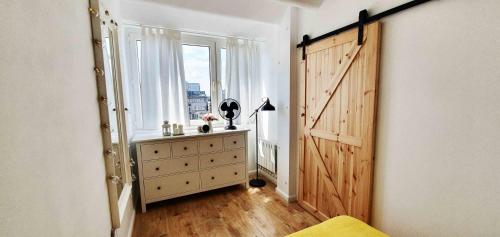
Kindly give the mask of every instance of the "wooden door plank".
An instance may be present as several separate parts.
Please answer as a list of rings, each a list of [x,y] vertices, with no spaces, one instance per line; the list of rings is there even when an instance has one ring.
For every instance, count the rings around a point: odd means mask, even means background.
[[[321,93],[322,96],[318,99],[317,94],[315,97],[315,110],[311,115],[308,120],[308,127],[311,128],[314,126],[323,112],[327,103],[329,102],[332,96],[337,89],[357,55],[357,54],[363,45],[359,46],[353,41],[351,48],[348,52],[344,54],[344,59],[341,64],[339,72],[335,75],[334,80],[332,80],[326,90]]]
[[[304,159],[301,158],[304,156],[304,131],[306,110],[305,106],[306,102],[305,92],[306,90],[300,88],[306,88],[306,60],[302,60],[302,53],[298,50],[296,58],[299,65],[297,75],[297,80],[299,84],[298,99],[298,108],[299,118],[298,127],[299,131],[298,132],[297,143],[299,147],[298,156],[297,158],[299,162],[299,172],[298,199],[300,202],[303,198],[303,188],[304,166]]]
[[[333,123],[334,121],[333,128],[333,132],[336,133],[340,133],[340,93],[336,92],[338,93],[334,93],[333,98],[333,106],[334,114]],[[343,49],[344,48],[339,46],[335,48],[335,59],[334,63],[336,64],[336,73],[340,70],[342,61]]]
[[[380,57],[380,24],[377,22],[369,25],[367,33],[370,37],[370,41],[366,43],[365,56],[366,60],[366,73],[364,82],[363,101],[364,108],[362,133],[363,143],[361,153],[357,160],[360,171],[359,178],[359,191],[354,201],[360,207],[356,209],[356,216],[358,216],[364,221],[369,222],[371,202],[373,175],[374,146],[375,144],[375,127],[376,121],[378,81]]]
[[[310,202],[310,197],[311,181],[310,181],[312,178],[311,171],[312,167],[311,162],[311,152],[306,147],[305,158],[304,177],[304,182],[305,184],[303,192],[304,192],[304,199],[302,199],[306,202]],[[305,137],[306,141],[307,142],[307,137]],[[307,143],[306,144],[307,147]]]
[[[314,152],[311,149],[310,160],[310,177],[311,177],[310,181],[309,198],[309,202],[312,206],[317,207],[317,196],[318,176],[319,176],[318,171],[318,160],[315,156]],[[311,140],[308,136],[307,140]]]
[[[357,60],[354,60],[349,71],[349,88],[347,118],[348,116],[347,123],[347,133],[344,135],[353,136],[354,136],[354,132],[357,125],[355,121],[356,109],[357,90],[358,72],[359,61],[363,59],[361,58],[357,58]]]
[[[340,45],[357,40],[357,30],[352,30],[342,34],[322,40],[308,46],[307,45],[306,51],[307,55],[323,50],[330,48],[334,48],[339,45]],[[364,41],[365,41],[367,37],[365,33],[363,40]],[[367,26],[365,26],[365,31],[366,33]]]
[[[315,89],[315,103],[313,111],[317,109],[319,105],[319,100],[321,97],[321,93],[323,86],[323,68],[324,60],[323,53],[324,55],[324,50],[315,53],[316,55],[316,72],[314,81]],[[319,144],[319,139],[314,137],[316,145],[317,144]]]
[[[321,81],[322,81],[320,90],[323,90],[329,83],[331,79],[330,75],[331,71],[330,53],[330,49],[327,49],[322,51],[321,50],[323,59]],[[318,139],[318,143],[317,143],[320,153],[321,154],[327,169],[330,174],[332,173],[331,168],[331,155],[328,154],[327,143],[330,141],[323,139]],[[323,130],[328,130],[330,118],[327,112],[320,118],[319,126]]]
[[[306,135],[306,139],[308,143],[308,146],[311,150],[313,154],[313,159],[314,159],[322,177],[323,178],[329,181],[327,184],[332,191],[332,200],[337,208],[337,215],[344,215],[346,214],[346,210],[340,199],[338,192],[336,187],[333,186],[333,181],[331,176],[328,172],[323,161],[316,145],[314,141],[310,135]]]
[[[366,63],[365,50],[367,49],[363,49],[359,51],[358,70],[357,74],[358,76],[357,80],[356,103],[356,108],[354,121],[356,124],[355,130],[354,132],[354,136],[359,137],[361,137],[361,131],[363,126],[362,122],[363,112],[363,102],[364,104],[363,97],[364,82],[366,77],[365,78],[364,70]]]
[[[321,139],[325,139],[330,141],[339,142],[343,144],[352,145],[352,146],[361,147],[362,143],[362,138],[358,137],[350,136],[346,135],[342,135],[335,133],[319,129],[312,129],[308,132],[312,135],[310,136],[321,138]]]
[[[306,76],[305,87],[304,89],[306,97],[305,96],[306,102],[306,113],[312,110],[314,105],[313,101],[314,97],[313,84],[311,83],[315,78],[316,54],[307,55],[306,66]],[[311,168],[311,164],[310,151],[305,147],[307,146],[306,141],[306,137],[304,137],[304,145],[305,143],[304,152],[304,178],[303,201],[306,202],[310,202],[311,176],[310,172]]]

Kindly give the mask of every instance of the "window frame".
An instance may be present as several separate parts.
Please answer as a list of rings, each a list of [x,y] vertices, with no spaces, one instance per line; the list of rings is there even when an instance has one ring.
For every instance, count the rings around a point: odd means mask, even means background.
[[[149,129],[142,128],[142,96],[140,92],[142,87],[142,79],[140,73],[140,63],[138,60],[140,56],[138,54],[137,41],[140,41],[142,47],[142,42],[141,33],[140,29],[131,27],[125,27],[124,34],[126,35],[125,58],[126,63],[125,65],[126,77],[128,81],[128,86],[126,94],[130,97],[131,116],[131,123],[133,131],[148,131]]]
[[[182,33],[181,40],[181,45],[186,45],[208,47],[210,55],[209,54],[210,64],[210,96],[211,104],[209,112],[217,116],[219,119],[218,121],[214,121],[213,124],[216,127],[222,127],[224,124],[224,122],[219,115],[218,110],[218,106],[220,102],[222,89],[221,81],[222,69],[221,54],[221,50],[226,47],[226,40],[221,38],[211,37],[207,36],[203,36],[187,33]],[[190,123],[188,128],[193,128],[199,125],[203,125],[203,122],[199,123],[192,123],[197,120],[189,120]]]
[[[182,34],[181,40],[181,44],[183,45],[205,47],[209,48],[209,60],[210,94],[210,103],[209,112],[213,114],[213,106],[217,101],[216,97],[217,91],[217,68],[216,47],[216,42],[210,39],[210,38],[198,36]],[[189,117],[189,126],[187,127],[192,127],[202,125],[203,123],[196,120],[192,120]],[[187,87],[186,90],[187,93]]]

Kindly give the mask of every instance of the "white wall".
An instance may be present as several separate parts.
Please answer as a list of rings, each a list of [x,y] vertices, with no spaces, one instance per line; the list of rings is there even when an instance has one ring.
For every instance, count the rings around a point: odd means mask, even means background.
[[[0,236],[110,236],[111,230],[100,130],[95,78],[93,71],[93,58],[91,41],[90,20],[87,0],[69,1],[42,0],[38,1],[22,0],[18,1],[0,1],[0,20],[3,24],[0,36],[0,135],[0,186],[2,190],[0,196]]]
[[[143,24],[159,26],[182,30],[212,33],[234,36],[252,38],[265,39],[274,34],[274,25],[272,24],[246,19],[213,14],[205,12],[173,7],[168,5],[145,1],[127,0],[121,0],[120,7],[121,18],[127,20]]]
[[[500,147],[498,143],[500,131],[500,71],[499,62],[500,54],[498,14],[500,10],[500,2],[492,0],[473,1],[461,0],[442,0],[432,2],[384,19],[383,23],[379,110],[377,133],[373,211],[373,225],[393,236],[500,236],[500,209],[497,201],[500,196]],[[301,10],[299,16],[299,29],[298,40],[305,33],[314,37],[356,20],[359,10],[366,8],[373,14],[400,4],[406,1],[345,1],[325,1],[319,10]]]
[[[296,108],[297,99],[295,93],[291,92],[296,90],[295,71],[295,59],[290,55],[295,52],[293,48],[295,43],[294,35],[296,34],[292,20],[296,19],[297,9],[289,7],[287,10],[279,26],[279,51],[278,55],[279,63],[278,72],[276,77],[280,86],[277,88],[278,98],[277,105],[278,121],[278,158],[277,191],[285,200],[292,201],[296,199],[296,171],[297,167],[296,150],[296,120],[297,112]]]

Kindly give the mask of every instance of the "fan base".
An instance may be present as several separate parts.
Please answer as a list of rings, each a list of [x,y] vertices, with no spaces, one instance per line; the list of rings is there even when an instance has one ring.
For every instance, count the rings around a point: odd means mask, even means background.
[[[225,130],[235,130],[238,128],[236,126],[232,125],[227,125],[229,126],[225,126]]]

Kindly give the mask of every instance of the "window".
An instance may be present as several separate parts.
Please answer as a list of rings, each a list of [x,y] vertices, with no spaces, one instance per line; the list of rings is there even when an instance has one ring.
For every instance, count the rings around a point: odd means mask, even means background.
[[[184,69],[186,82],[186,91],[188,103],[188,112],[191,126],[203,125],[202,116],[207,113],[218,113],[217,108],[218,102],[219,88],[218,83],[220,71],[220,58],[217,52],[219,47],[223,42],[215,38],[190,35],[184,34],[182,38],[183,48]]]
[[[141,40],[136,40],[136,45],[137,65],[137,69],[138,77],[137,77],[139,80],[139,85],[141,85],[142,84],[141,79],[141,64],[142,48],[142,44]]]
[[[202,116],[207,113],[213,113],[218,115],[218,106],[219,100],[225,98],[226,93],[223,89],[225,74],[226,52],[224,39],[183,34],[182,37],[182,43],[185,79],[186,83],[187,107],[190,124],[187,126],[197,126],[203,124]],[[132,65],[136,67],[134,75],[137,75],[137,80],[135,85],[139,87],[138,91],[142,91],[141,68],[141,53],[142,45],[139,35],[129,35],[133,40],[133,44],[130,45],[136,56],[133,60]],[[142,103],[140,94],[134,96],[135,104],[140,107]],[[214,124],[223,124],[222,119]]]
[[[212,83],[211,77],[210,58],[210,48],[206,46],[191,45],[185,44],[183,46],[183,55],[186,84],[186,88],[189,118],[192,125],[197,124],[199,120],[201,120],[203,115],[212,111],[211,87]]]
[[[225,48],[221,48],[220,51],[220,74],[219,72],[220,77],[219,79],[221,83],[221,87],[220,91],[221,95],[220,96],[221,100],[228,98],[226,96],[227,94],[223,85],[225,85],[226,79],[226,50]]]

